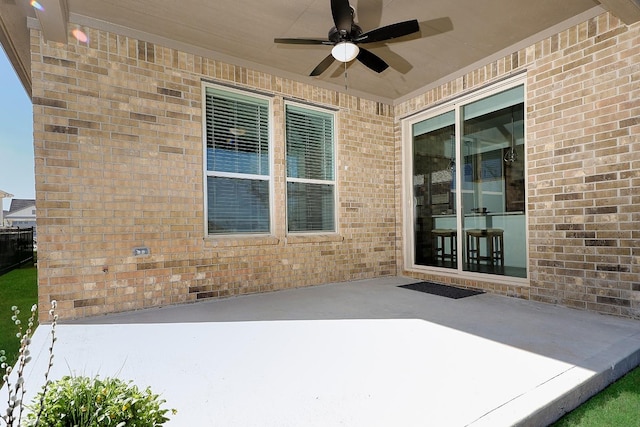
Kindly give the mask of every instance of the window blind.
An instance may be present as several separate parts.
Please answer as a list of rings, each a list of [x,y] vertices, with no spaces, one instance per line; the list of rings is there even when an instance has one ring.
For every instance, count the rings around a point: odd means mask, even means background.
[[[268,101],[230,92],[225,92],[208,88],[206,98],[207,169],[211,171],[263,175],[269,175],[269,122],[268,118],[269,106]]]
[[[294,178],[325,180],[333,180],[334,176],[333,129],[333,115],[328,113],[288,105],[286,109],[286,134],[287,156],[287,177]]]
[[[287,104],[285,113],[286,129],[287,204],[288,232],[326,232],[335,230],[334,133],[333,114]]]
[[[326,185],[310,184],[299,182],[287,182],[288,231],[293,232],[335,231],[334,204],[334,185]]]
[[[260,98],[229,91],[206,87],[205,112],[206,145],[207,203],[207,226],[209,234],[268,233],[270,229],[270,182],[269,153],[269,101]]]
[[[269,233],[269,181],[215,177],[207,177],[207,188],[209,204],[208,215],[208,229],[210,234],[237,233]]]

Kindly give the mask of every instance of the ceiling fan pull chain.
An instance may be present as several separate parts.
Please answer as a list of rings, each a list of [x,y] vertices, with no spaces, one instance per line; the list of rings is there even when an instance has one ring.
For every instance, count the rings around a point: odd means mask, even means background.
[[[345,87],[345,91],[348,90],[348,86],[347,69],[347,64],[348,63],[344,62],[344,69]]]

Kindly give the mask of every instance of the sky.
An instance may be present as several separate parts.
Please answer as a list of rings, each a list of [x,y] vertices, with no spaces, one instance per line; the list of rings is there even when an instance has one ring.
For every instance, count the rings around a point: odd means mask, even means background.
[[[33,139],[32,105],[29,97],[17,76],[4,51],[0,47],[0,189],[20,199],[35,199],[35,189]],[[11,199],[4,199],[4,209],[8,211]]]

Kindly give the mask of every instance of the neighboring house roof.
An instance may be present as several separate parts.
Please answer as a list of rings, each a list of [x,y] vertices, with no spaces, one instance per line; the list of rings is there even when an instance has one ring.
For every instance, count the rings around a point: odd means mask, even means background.
[[[9,212],[7,213],[12,214],[25,209],[31,207],[35,208],[35,199],[12,199],[10,206]]]
[[[35,200],[31,199],[13,199],[8,212],[4,216],[4,221],[8,226],[13,227],[17,226],[20,227],[35,227],[36,218],[35,211]]]
[[[5,198],[9,198],[13,197],[13,195],[2,190],[0,190],[0,199]]]

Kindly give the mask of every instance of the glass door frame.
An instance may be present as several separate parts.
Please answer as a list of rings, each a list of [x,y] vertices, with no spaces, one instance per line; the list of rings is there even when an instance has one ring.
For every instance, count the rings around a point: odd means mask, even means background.
[[[403,253],[405,270],[419,272],[481,280],[490,280],[496,283],[528,285],[530,276],[529,239],[529,214],[526,209],[527,205],[527,164],[524,165],[525,205],[525,216],[524,220],[525,228],[525,246],[526,278],[465,270],[463,237],[464,233],[463,206],[463,172],[461,167],[455,166],[455,176],[456,188],[455,195],[456,217],[456,225],[459,237],[456,239],[458,260],[456,268],[448,268],[420,265],[416,263],[415,238],[415,224],[416,218],[414,210],[413,165],[414,146],[413,125],[449,112],[454,111],[455,115],[455,158],[458,165],[463,163],[463,146],[461,142],[463,129],[462,114],[464,106],[518,86],[524,86],[524,149],[526,154],[527,129],[526,124],[527,101],[526,96],[527,90],[526,75],[517,75],[468,93],[463,94],[430,108],[413,113],[400,119],[402,136],[402,168],[403,174],[402,199],[404,226]]]

